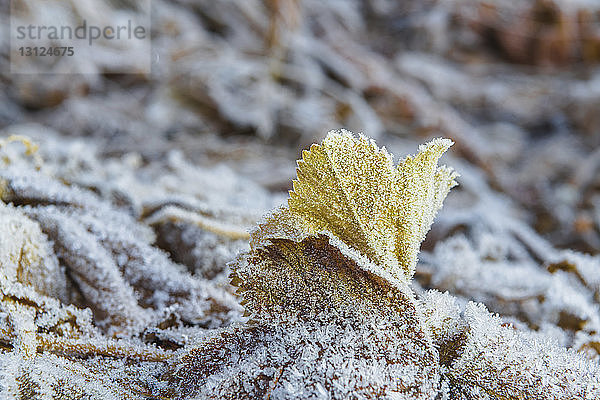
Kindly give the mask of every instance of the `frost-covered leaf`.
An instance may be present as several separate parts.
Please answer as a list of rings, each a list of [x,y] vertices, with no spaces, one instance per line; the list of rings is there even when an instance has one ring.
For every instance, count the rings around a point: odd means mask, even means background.
[[[66,301],[68,300],[64,269],[59,264],[51,245],[37,223],[26,216],[14,207],[0,202],[0,219],[1,223],[0,234],[0,278],[4,287],[12,283],[17,282],[30,286],[39,293]]]
[[[52,205],[29,211],[29,214],[38,220],[47,234],[54,238],[57,252],[59,256],[68,267],[70,274],[76,283],[87,302],[94,312],[97,325],[112,333],[118,334],[122,331],[138,331],[148,324],[151,318],[149,312],[138,305],[133,288],[126,283],[117,266],[108,252],[98,242],[96,237],[79,224],[69,220],[68,216]]]
[[[338,316],[351,315],[363,315],[371,310],[378,310],[381,314],[406,312],[405,308],[406,304],[412,304],[412,293],[406,284],[396,279],[379,267],[353,252],[338,241],[321,235],[317,237],[310,236],[299,242],[289,239],[272,238],[270,245],[259,248],[249,255],[243,256],[234,267],[232,283],[240,288],[245,306],[250,312],[265,315],[294,315],[308,318],[323,313],[334,313]]]
[[[112,207],[92,193],[73,185],[68,185],[49,175],[23,164],[17,168],[10,165],[0,171],[0,179],[4,184],[2,199],[18,205],[28,205],[21,209],[38,222],[54,242],[54,249],[68,269],[68,274],[76,283],[78,292],[83,298],[76,301],[79,305],[92,307],[98,326],[113,334],[140,332],[146,328],[172,305],[177,305],[176,314],[186,321],[208,327],[217,326],[235,317],[238,313],[239,308],[234,299],[226,290],[218,289],[210,282],[193,278],[179,266],[175,264],[162,252],[150,245],[155,235],[148,226],[137,222],[130,216]],[[64,279],[57,281],[65,283]]]
[[[219,397],[253,398],[269,394],[273,398],[324,396],[339,399],[351,397],[366,398],[394,397],[401,399],[428,399],[436,395],[439,376],[437,353],[424,327],[411,290],[406,284],[334,238],[320,235],[307,237],[300,241],[288,238],[268,238],[269,244],[241,257],[234,266],[233,281],[242,290],[243,302],[253,317],[251,323],[212,334],[184,352],[174,365],[173,377],[183,392],[202,397],[213,394]]]
[[[523,333],[503,324],[500,318],[491,314],[480,304],[470,303],[465,310],[465,319],[469,327],[467,336],[458,358],[452,363],[449,373],[456,390],[474,398],[511,399],[518,400],[533,399],[563,400],[574,399],[592,399],[600,397],[600,366],[572,350],[568,350],[559,346],[551,341]]]
[[[168,251],[173,260],[187,266],[189,270],[197,276],[216,281],[225,283],[229,282],[229,269],[226,265],[233,259],[235,254],[248,249],[248,240],[230,240],[212,232],[206,231],[196,225],[192,225],[181,221],[174,223],[162,223],[155,226],[157,234],[157,246]]]
[[[564,330],[568,340],[565,344],[571,344],[573,332],[597,332],[600,328],[600,314],[597,304],[597,281],[594,275],[600,269],[600,260],[596,257],[578,255],[571,252],[562,252],[554,251],[548,255],[548,260],[557,260],[547,264],[545,268],[532,260],[526,255],[520,254],[510,247],[510,242],[504,242],[505,247],[498,243],[498,238],[487,232],[481,232],[471,239],[459,234],[439,243],[433,254],[430,284],[438,289],[451,291],[455,294],[486,304],[489,309],[507,316],[511,316],[535,329],[548,325]]]
[[[445,366],[442,379],[445,383],[447,395],[452,399],[489,399],[498,400],[541,399],[596,399],[600,393],[600,366],[574,350],[564,348],[546,334],[526,329],[518,329],[502,320],[499,316],[489,313],[483,304],[478,303],[458,301],[447,293],[429,291],[420,298],[425,322],[439,351],[441,363]]]
[[[408,157],[395,166],[391,156],[385,149],[379,149],[373,141],[361,135],[358,139],[346,131],[332,131],[321,145],[313,145],[309,151],[303,152],[303,159],[298,162],[298,177],[290,194],[289,205],[290,211],[302,218],[304,230],[312,233],[330,231],[342,241],[360,252],[398,277],[412,278],[416,264],[419,247],[446,195],[455,184],[456,175],[450,168],[437,166],[438,159],[453,143],[447,139],[437,139],[420,147],[417,155]]]
[[[96,158],[86,174],[67,173],[55,165],[45,166],[26,154],[11,153],[0,170],[1,198],[14,205],[0,205],[0,216],[10,234],[0,237],[2,271],[0,311],[0,398],[279,398],[520,399],[597,398],[599,368],[594,358],[598,350],[598,258],[554,249],[485,193],[475,209],[444,217],[440,236],[460,229],[465,234],[436,244],[420,267],[421,285],[413,284],[417,299],[410,288],[411,264],[438,208],[453,182],[454,173],[435,164],[449,142],[435,141],[395,167],[389,155],[364,137],[355,138],[348,133],[332,133],[322,145],[313,147],[299,164],[297,186],[287,207],[274,210],[250,236],[249,249],[230,265],[233,279],[250,319],[241,324],[240,308],[224,280],[234,248],[246,249],[244,228],[253,220],[254,211],[213,201],[221,195],[202,195],[202,186],[178,191],[177,187],[199,177],[210,181],[212,174],[182,162],[170,178],[151,186],[163,166],[141,172],[138,164],[114,160],[113,171],[126,170],[127,179],[105,184],[96,171],[108,167]],[[477,299],[510,318],[501,321],[479,305],[465,305],[468,299]],[[172,262],[156,245],[166,249],[190,269]],[[452,291],[453,295],[420,289],[432,285]],[[490,207],[508,218],[498,220],[487,214]],[[241,181],[230,187],[232,193],[245,184]],[[83,152],[81,157],[96,157],[92,152]]]
[[[321,318],[297,323],[274,320],[271,324],[237,326],[213,333],[188,349],[174,364],[172,375],[178,388],[191,398],[264,398],[269,396],[274,399],[298,398],[367,399],[392,398],[405,400],[414,399],[431,399],[436,396],[439,373],[436,356],[429,344],[425,345],[422,336],[416,333],[409,318],[398,317],[394,322],[384,318],[361,322],[351,319],[331,321]]]

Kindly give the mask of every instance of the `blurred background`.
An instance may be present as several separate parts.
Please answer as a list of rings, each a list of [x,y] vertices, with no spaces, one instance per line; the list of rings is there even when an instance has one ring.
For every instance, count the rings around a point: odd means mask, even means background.
[[[370,136],[397,156],[416,152],[417,145],[433,137],[450,137],[456,143],[444,160],[462,175],[424,244],[415,285],[449,290],[458,296],[485,302],[489,308],[533,329],[559,329],[548,333],[566,345],[586,343],[591,352],[600,352],[597,336],[600,279],[598,258],[591,258],[584,272],[570,249],[594,256],[600,251],[600,3],[593,0],[433,0],[418,1],[366,0],[151,0],[152,73],[122,74],[123,67],[140,55],[136,49],[111,49],[111,42],[102,42],[81,61],[96,69],[92,74],[9,74],[9,40],[5,34],[0,43],[0,126],[3,135],[27,135],[40,145],[40,154],[56,176],[91,189],[121,208],[129,205],[142,189],[131,181],[154,182],[168,192],[184,192],[220,209],[253,211],[256,216],[285,200],[301,150],[322,139],[330,129],[344,128]],[[74,18],[84,10],[93,10],[108,21],[139,12],[134,0],[68,0],[64,18]],[[586,287],[585,310],[566,301],[546,301],[558,283],[549,278],[558,272],[571,273]],[[180,262],[189,264],[193,242],[178,251],[167,233],[158,231],[158,243]],[[8,0],[2,0],[2,26],[8,24]],[[49,13],[38,0],[27,12]],[[525,286],[538,272],[543,285]]]

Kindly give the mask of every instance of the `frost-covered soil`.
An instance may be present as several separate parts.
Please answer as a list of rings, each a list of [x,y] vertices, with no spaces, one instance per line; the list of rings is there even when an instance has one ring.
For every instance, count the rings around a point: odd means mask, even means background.
[[[302,149],[322,140],[328,130],[343,127],[369,135],[400,159],[431,137],[448,137],[457,142],[442,160],[461,174],[423,243],[411,289],[439,349],[439,370],[416,371],[428,393],[439,392],[439,398],[524,398],[531,387],[545,388],[545,398],[571,398],[600,389],[600,169],[600,8],[592,1],[430,1],[420,2],[284,0],[174,1],[153,0],[153,47],[160,57],[151,75],[113,75],[127,60],[98,51],[89,62],[98,67],[96,75],[1,75],[0,89],[0,197],[0,398],[205,398],[224,381],[245,377],[230,386],[244,393],[272,393],[272,397],[381,396],[368,389],[394,375],[394,363],[371,353],[407,347],[418,361],[432,354],[374,333],[356,316],[341,322],[314,320],[297,329],[299,323],[273,320],[273,330],[249,326],[230,278],[230,263],[240,251],[249,251],[248,233],[267,211],[285,203]],[[302,369],[285,374],[277,366],[291,359],[328,377],[325,384],[302,389]],[[0,70],[8,71],[8,38],[0,37]],[[4,140],[11,135],[25,136],[40,147],[36,151],[20,141]],[[274,390],[283,375],[290,385],[287,392]],[[106,19],[114,18],[115,5],[107,0]],[[452,376],[450,365],[465,373],[463,382]],[[92,7],[94,2],[79,0],[72,5]],[[532,375],[518,377],[523,364]]]

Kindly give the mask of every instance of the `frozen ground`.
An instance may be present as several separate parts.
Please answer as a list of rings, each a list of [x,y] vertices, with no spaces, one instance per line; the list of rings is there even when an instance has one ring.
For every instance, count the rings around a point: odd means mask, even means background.
[[[152,41],[157,60],[151,74],[112,74],[137,55],[132,48],[126,57],[115,57],[107,41],[85,61],[98,68],[96,74],[21,75],[8,73],[8,37],[0,36],[0,126],[1,132],[0,207],[0,341],[1,395],[8,398],[169,398],[201,396],[193,381],[206,378],[216,388],[233,373],[245,378],[244,393],[273,393],[271,398],[345,396],[354,386],[344,379],[365,379],[365,387],[394,375],[393,369],[379,370],[370,349],[351,347],[343,338],[374,334],[351,318],[342,323],[315,320],[299,331],[284,318],[273,320],[272,331],[248,325],[238,296],[230,283],[230,265],[240,251],[249,251],[249,232],[266,212],[285,203],[301,151],[324,138],[328,130],[344,127],[375,139],[399,160],[433,137],[447,137],[456,142],[442,160],[461,174],[422,245],[411,289],[439,348],[440,369],[427,371],[423,392],[453,398],[527,398],[528,385],[549,388],[544,399],[583,393],[551,379],[557,368],[564,381],[577,372],[582,386],[599,390],[600,337],[600,7],[592,1],[541,0],[530,2],[466,0],[417,2],[284,0],[152,1]],[[335,341],[339,345],[319,368],[365,372],[366,376],[343,375],[305,392],[275,391],[283,372],[268,363],[285,363],[268,354],[301,342],[310,342],[301,358],[309,365],[319,359],[319,344]],[[97,8],[109,21],[119,13],[136,13],[135,1],[66,1],[75,13],[78,7]],[[505,388],[472,388],[469,381],[495,382],[507,370]],[[518,365],[536,366],[528,379],[512,376]],[[502,346],[515,346],[526,358],[503,358]],[[255,352],[251,359],[230,342],[231,336]],[[464,382],[453,379],[448,364],[466,372]],[[450,343],[465,351],[460,366],[451,350]],[[390,351],[386,335],[375,337],[381,351]],[[410,348],[417,363],[433,355]],[[2,2],[1,24],[8,24],[7,6]],[[183,365],[194,371],[188,381],[180,372]],[[32,143],[6,139],[12,135],[29,138]],[[365,397],[382,395],[366,390],[356,392]],[[457,339],[467,326],[472,337]],[[471,301],[484,304],[499,320]]]

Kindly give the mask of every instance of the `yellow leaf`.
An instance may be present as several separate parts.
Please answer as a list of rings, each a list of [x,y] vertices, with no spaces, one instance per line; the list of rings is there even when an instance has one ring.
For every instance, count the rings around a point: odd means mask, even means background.
[[[288,202],[290,212],[299,217],[302,225],[301,230],[311,234],[330,232],[342,241],[398,277],[408,281],[414,273],[419,247],[445,197],[451,188],[456,185],[455,179],[457,175],[451,168],[437,166],[438,159],[453,143],[448,139],[436,139],[420,147],[417,155],[408,157],[396,166],[385,148],[378,148],[375,143],[362,135],[357,138],[348,131],[331,131],[321,145],[315,145],[303,153],[303,159],[298,162],[297,175]]]

